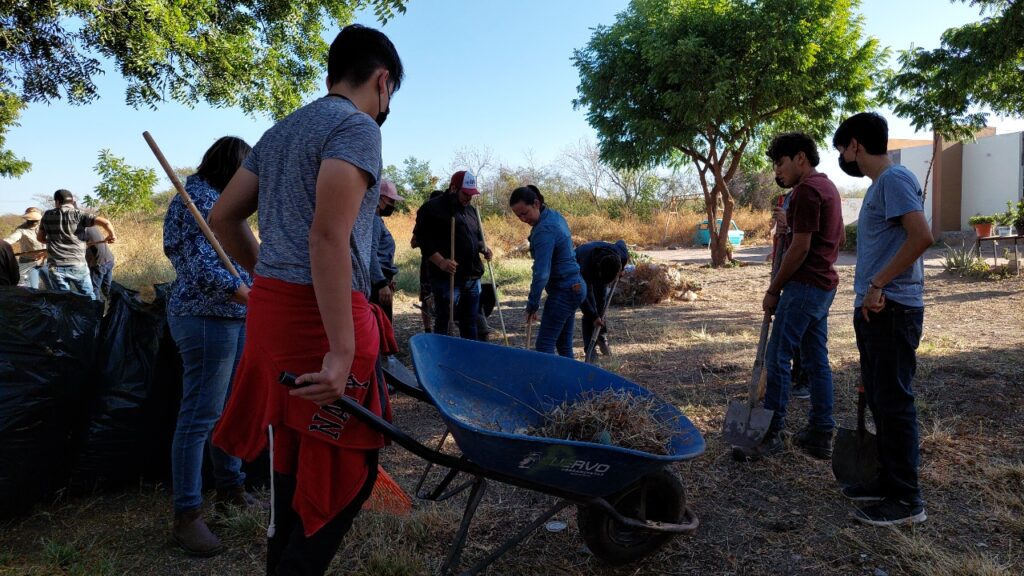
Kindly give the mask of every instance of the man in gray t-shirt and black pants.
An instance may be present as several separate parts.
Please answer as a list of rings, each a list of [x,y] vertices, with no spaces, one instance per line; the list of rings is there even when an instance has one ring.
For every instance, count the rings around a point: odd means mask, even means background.
[[[873,503],[855,511],[854,518],[863,523],[880,526],[922,522],[927,519],[918,477],[920,462],[918,427],[912,382],[916,368],[916,351],[922,335],[924,311],[922,254],[934,242],[924,213],[923,194],[916,177],[904,167],[893,164],[887,153],[888,130],[886,120],[876,113],[859,113],[845,120],[834,134],[833,145],[840,153],[840,166],[849,176],[870,178],[872,182],[864,198],[858,220],[854,324],[866,399],[876,425],[880,475],[870,484],[843,487],[842,493],[854,502]]]
[[[71,192],[61,188],[54,193],[55,208],[46,211],[43,215],[37,235],[37,240],[47,244],[49,275],[52,289],[75,292],[96,299],[86,260],[86,243],[83,239],[86,228],[96,225],[104,229],[107,235],[105,239],[106,243],[114,243],[116,239],[112,224],[105,218],[91,215],[78,209]]]
[[[354,24],[343,29],[332,43],[328,57],[327,94],[290,114],[265,132],[210,212],[209,223],[229,255],[255,275],[249,298],[245,346],[235,374],[231,394],[212,441],[230,454],[252,461],[271,443],[274,488],[267,554],[267,574],[323,574],[372,489],[377,475],[377,457],[385,439],[358,418],[350,418],[331,404],[344,395],[379,416],[390,419],[386,385],[375,374],[381,339],[390,336],[390,324],[368,300],[373,249],[373,222],[378,203],[381,165],[381,125],[387,117],[392,95],[399,88],[404,72],[395,47],[382,32]],[[260,242],[248,227],[247,218],[258,209]],[[290,390],[277,382],[283,371],[299,374]]]

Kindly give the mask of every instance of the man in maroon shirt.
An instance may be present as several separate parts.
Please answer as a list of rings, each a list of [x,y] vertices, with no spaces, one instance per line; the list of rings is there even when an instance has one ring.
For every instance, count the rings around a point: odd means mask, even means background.
[[[754,460],[783,451],[784,446],[782,436],[791,381],[791,368],[794,355],[798,352],[809,380],[811,406],[807,426],[793,437],[794,443],[816,458],[830,459],[832,450],[832,434],[834,429],[832,375],[828,360],[827,341],[828,313],[836,292],[838,277],[834,264],[844,240],[841,203],[837,189],[825,174],[816,171],[819,159],[815,141],[803,133],[788,133],[775,137],[766,153],[773,163],[777,181],[785,187],[794,187],[786,212],[786,221],[790,224],[786,240],[787,249],[778,270],[763,299],[764,312],[776,315],[766,353],[767,384],[764,407],[774,413],[771,426],[762,443],[752,449],[735,453],[742,459]]]

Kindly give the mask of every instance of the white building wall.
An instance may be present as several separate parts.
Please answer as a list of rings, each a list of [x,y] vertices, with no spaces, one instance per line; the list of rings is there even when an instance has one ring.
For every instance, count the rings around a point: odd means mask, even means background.
[[[1005,211],[1007,202],[1020,200],[1024,191],[1024,162],[1022,144],[1024,133],[1019,132],[983,138],[964,145],[961,208],[962,221],[961,225],[963,229],[969,229],[967,222],[968,218],[976,214],[989,215]]]
[[[900,150],[900,164],[905,167],[913,173],[924,190],[926,195],[924,203],[926,220],[931,224],[932,218],[932,199],[934,187],[934,175],[928,172],[932,158],[933,144],[929,144]],[[928,176],[927,187],[925,190],[926,180],[926,175]]]

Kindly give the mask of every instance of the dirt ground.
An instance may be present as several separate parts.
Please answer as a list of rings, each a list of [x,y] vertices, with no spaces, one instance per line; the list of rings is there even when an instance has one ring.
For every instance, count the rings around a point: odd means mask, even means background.
[[[577,532],[574,507],[559,513],[569,529],[554,534],[543,529],[495,563],[486,574],[503,575],[749,575],[1024,574],[1024,387],[1024,283],[1020,279],[977,281],[955,278],[928,267],[925,325],[916,381],[922,448],[922,479],[929,521],[912,529],[876,529],[858,526],[849,519],[851,506],[838,494],[829,465],[794,450],[761,463],[734,463],[719,438],[727,400],[742,396],[753,358],[768,267],[755,264],[719,271],[685,263],[685,273],[703,286],[699,300],[610,310],[613,353],[604,366],[656,392],[682,409],[706,436],[706,454],[674,468],[686,487],[689,503],[702,523],[694,535],[677,537],[662,550],[639,563],[612,569],[591,555]],[[37,508],[30,517],[0,527],[0,574],[261,574],[263,518],[243,513],[230,514],[218,529],[231,549],[212,560],[190,560],[168,542],[170,499],[164,486],[141,485],[137,489]],[[418,503],[412,517],[400,520],[377,514],[363,514],[332,567],[334,574],[398,575],[435,573],[456,530],[464,495],[447,504]],[[547,496],[492,484],[471,532],[463,562],[479,560],[550,500]],[[858,368],[852,326],[852,266],[841,266],[841,286],[832,310],[829,345],[835,383],[835,412],[840,425],[852,426]],[[396,423],[426,443],[437,442],[443,428],[434,408],[399,395],[395,401]],[[399,447],[385,452],[384,467],[411,493],[424,463]],[[522,345],[525,285],[505,289],[505,318],[513,345]],[[396,309],[396,329],[401,343],[420,330],[419,315],[409,299],[401,299]],[[807,401],[793,401],[790,426],[800,427],[806,419]]]

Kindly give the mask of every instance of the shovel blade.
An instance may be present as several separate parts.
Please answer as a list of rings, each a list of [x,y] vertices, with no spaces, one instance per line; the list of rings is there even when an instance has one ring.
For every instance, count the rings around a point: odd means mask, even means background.
[[[384,375],[387,382],[393,386],[404,387],[408,389],[420,389],[416,377],[402,362],[392,355],[384,357],[382,364]]]
[[[723,440],[731,446],[745,448],[752,448],[760,443],[770,427],[773,415],[773,411],[759,407],[749,408],[747,401],[738,401],[734,400],[729,403],[723,430]]]
[[[875,480],[877,476],[879,467],[877,439],[873,433],[863,430],[840,428],[834,442],[832,460],[832,469],[837,482],[844,487],[856,484],[866,484]]]

